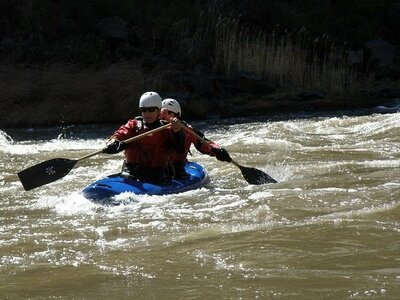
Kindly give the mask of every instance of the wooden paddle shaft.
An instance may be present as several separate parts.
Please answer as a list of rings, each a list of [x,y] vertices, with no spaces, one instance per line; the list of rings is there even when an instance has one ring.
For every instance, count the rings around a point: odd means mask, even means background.
[[[140,139],[146,136],[153,134],[157,132],[165,129],[172,125],[169,123],[167,124],[162,126],[146,132],[144,133],[133,137],[125,140],[123,142],[127,144],[139,139]],[[77,161],[80,161],[89,158],[98,154],[102,153],[103,150],[99,150],[97,151],[84,156],[77,159]]]
[[[209,144],[209,141],[206,140],[191,129],[184,125],[181,127],[188,133],[194,136],[201,141],[207,144]]]

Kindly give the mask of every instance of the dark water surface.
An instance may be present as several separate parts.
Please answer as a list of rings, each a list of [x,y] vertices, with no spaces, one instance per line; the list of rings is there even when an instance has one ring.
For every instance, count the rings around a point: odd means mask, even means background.
[[[119,170],[123,154],[111,156],[98,155],[79,163],[65,178],[28,192],[23,189],[15,174],[24,168],[55,157],[77,158],[102,148],[106,138],[116,126],[91,126],[71,128],[63,133],[58,129],[17,129],[0,131],[0,298],[9,299],[319,299],[398,299],[400,292],[400,113],[394,114],[345,117],[321,117],[287,120],[247,122],[233,120],[211,124],[200,123],[194,124],[210,138],[224,146],[235,160],[244,165],[259,168],[278,180],[279,184],[252,186],[243,181],[239,168],[200,154],[194,149],[191,159],[205,166],[211,181],[202,188],[176,195],[139,197],[132,195],[119,196],[129,204],[110,207],[91,203],[79,193],[88,183]]]

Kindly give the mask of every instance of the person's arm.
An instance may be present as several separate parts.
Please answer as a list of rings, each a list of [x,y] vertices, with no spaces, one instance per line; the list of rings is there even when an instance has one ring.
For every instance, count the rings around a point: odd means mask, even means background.
[[[211,149],[214,148],[220,148],[220,146],[212,141],[206,138],[202,132],[194,128],[189,127],[192,131],[202,138],[204,139],[204,141],[197,138],[193,135],[195,139],[195,142],[193,143],[196,149],[200,152],[204,154],[207,154],[211,156],[214,156],[214,154]]]
[[[120,152],[126,149],[127,145],[123,140],[125,140],[133,136],[133,129],[136,125],[137,123],[138,122],[134,119],[128,121],[125,125],[123,125],[117,130],[114,133],[108,141],[106,146],[107,147],[103,148],[102,152],[108,154],[115,154]]]
[[[120,141],[125,140],[134,136],[134,132],[136,131],[132,130],[137,126],[137,121],[136,119],[132,119],[127,122],[127,123],[123,125],[118,129],[114,132],[111,138]]]
[[[205,138],[203,133],[196,129],[188,126],[189,129],[193,131],[196,138],[196,142],[194,144],[197,150],[204,154],[207,154],[211,156],[215,156],[218,160],[222,161],[231,162],[232,160],[228,152],[217,144]],[[199,138],[196,137],[197,135]]]

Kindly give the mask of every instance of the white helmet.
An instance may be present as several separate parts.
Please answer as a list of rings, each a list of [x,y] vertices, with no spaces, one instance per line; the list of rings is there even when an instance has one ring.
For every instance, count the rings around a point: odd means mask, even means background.
[[[162,108],[166,109],[173,112],[178,116],[182,115],[181,114],[181,108],[179,103],[177,100],[169,98],[162,100]]]
[[[144,107],[157,107],[160,109],[161,109],[161,105],[162,99],[157,92],[146,92],[140,97],[139,104],[139,108]]]

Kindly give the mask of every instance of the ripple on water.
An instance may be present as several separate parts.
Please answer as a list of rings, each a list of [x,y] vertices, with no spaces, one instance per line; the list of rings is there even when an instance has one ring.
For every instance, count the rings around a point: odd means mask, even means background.
[[[278,180],[278,184],[253,186],[247,184],[238,168],[193,151],[191,159],[205,166],[210,174],[210,182],[200,189],[176,195],[160,196],[139,196],[123,194],[115,198],[122,205],[108,206],[93,203],[84,198],[80,192],[84,186],[105,175],[119,172],[123,155],[109,156],[99,155],[81,162],[68,175],[56,182],[25,193],[14,173],[20,169],[59,155],[74,159],[101,148],[104,141],[94,134],[94,138],[56,140],[54,135],[49,139],[23,141],[16,136],[12,145],[0,137],[1,172],[0,177],[1,210],[0,247],[2,252],[0,268],[2,279],[9,286],[33,288],[41,284],[59,286],[74,277],[74,287],[45,295],[43,299],[65,294],[75,298],[91,297],[100,285],[118,297],[122,291],[142,291],[147,286],[158,296],[155,286],[176,291],[193,291],[192,295],[203,297],[208,291],[211,298],[219,298],[209,288],[218,283],[227,298],[254,298],[256,290],[261,297],[268,295],[325,296],[329,294],[336,298],[345,298],[351,295],[399,295],[397,274],[400,207],[399,202],[399,119],[398,115],[313,118],[271,122],[250,122],[246,125],[230,123],[205,128],[208,137],[224,146],[235,160],[244,165],[260,169]],[[82,288],[75,288],[77,274]],[[94,287],[86,294],[85,284]],[[207,288],[199,290],[201,283]]]

